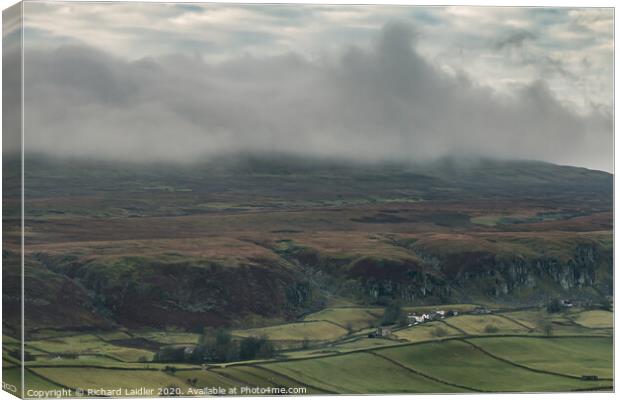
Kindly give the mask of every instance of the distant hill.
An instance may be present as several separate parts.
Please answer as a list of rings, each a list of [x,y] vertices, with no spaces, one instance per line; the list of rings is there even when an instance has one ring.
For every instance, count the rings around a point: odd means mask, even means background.
[[[410,304],[434,304],[446,302],[492,302],[496,304],[541,304],[557,296],[594,301],[612,293],[613,175],[604,172],[532,161],[470,160],[445,159],[423,164],[366,164],[287,157],[251,157],[245,156],[192,164],[125,164],[28,158],[26,169],[26,285],[39,287],[38,299],[27,299],[27,331],[53,326],[69,329],[119,325],[136,327],[169,324],[195,330],[212,325],[243,325],[258,319],[295,319],[298,315],[325,307],[334,297],[361,304],[384,304],[395,299]],[[5,214],[4,275],[7,319],[17,321],[19,297],[19,213]],[[7,192],[5,207],[19,206],[18,192]],[[58,294],[70,313],[53,311]],[[8,174],[5,183],[19,178]],[[15,165],[5,159],[5,170]]]

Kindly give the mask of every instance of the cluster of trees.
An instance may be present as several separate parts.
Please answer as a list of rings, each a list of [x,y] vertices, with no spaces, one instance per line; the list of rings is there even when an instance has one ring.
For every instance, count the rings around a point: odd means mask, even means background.
[[[231,336],[230,332],[224,329],[219,329],[215,330],[207,328],[201,336],[195,348],[191,349],[183,347],[167,347],[160,350],[155,356],[154,361],[159,362],[194,362],[198,363],[207,362],[230,362],[234,361],[273,358],[275,352],[275,348],[272,342],[265,337],[249,337],[241,339],[236,339]]]
[[[397,302],[392,302],[385,307],[383,316],[380,322],[381,326],[398,324],[403,326],[407,325],[407,315],[402,309],[401,305]]]
[[[553,299],[547,306],[546,308],[548,313],[559,313],[563,308],[561,303],[559,299]]]

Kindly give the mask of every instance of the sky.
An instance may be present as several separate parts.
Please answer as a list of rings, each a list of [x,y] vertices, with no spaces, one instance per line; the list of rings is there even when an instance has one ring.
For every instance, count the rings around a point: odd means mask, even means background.
[[[26,150],[62,157],[80,157],[144,161],[192,161],[241,152],[276,153],[370,161],[422,161],[449,156],[533,159],[610,171],[613,167],[613,10],[596,8],[551,8],[267,5],[120,3],[29,3],[24,7]]]

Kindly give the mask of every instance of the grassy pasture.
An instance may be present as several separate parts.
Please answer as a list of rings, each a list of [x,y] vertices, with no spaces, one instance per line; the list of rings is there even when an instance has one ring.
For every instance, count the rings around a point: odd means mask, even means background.
[[[47,329],[42,329],[34,332],[29,333],[29,335],[25,338],[28,340],[38,340],[59,337],[77,336],[85,334],[82,332],[61,330]]]
[[[91,354],[93,355],[80,355],[76,358],[60,358],[48,355],[45,357],[39,357],[34,361],[27,362],[26,365],[30,367],[35,367],[44,365],[47,366],[74,366],[78,365],[89,366],[114,367],[135,368],[143,368],[147,365],[155,366],[155,364],[147,364],[135,362],[121,362],[103,355]]]
[[[19,345],[20,343],[20,341],[19,340],[7,335],[2,335],[2,344],[5,345],[10,344],[14,344]]]
[[[210,371],[201,371],[179,371],[175,373],[175,377],[187,381],[187,379],[196,379],[196,387],[200,388],[209,387],[222,387],[227,389],[233,387],[239,386],[229,380],[217,374]]]
[[[26,346],[31,346],[34,348],[38,348],[51,353],[72,353],[85,352],[98,349],[107,344],[94,334],[85,334],[86,335],[60,337],[40,340],[27,341]]]
[[[165,344],[195,344],[198,342],[200,335],[196,333],[181,332],[169,331],[152,331],[154,332],[138,333],[134,335],[157,342]]]
[[[217,373],[238,382],[250,387],[304,387],[304,385],[267,369],[251,367],[235,367],[221,370],[217,370]],[[306,394],[325,394],[328,392],[312,387],[306,387]]]
[[[315,321],[311,322],[299,322],[267,327],[242,330],[236,330],[231,333],[235,336],[242,337],[257,336],[255,337],[265,336],[272,340],[281,341],[301,341],[305,340],[316,341],[323,341],[336,339],[347,334],[347,330],[335,324],[323,321]]]
[[[613,355],[612,338],[478,338],[470,341],[493,354],[519,364],[543,370],[579,376],[584,375],[597,375],[602,378],[613,378]]]
[[[282,352],[281,356],[287,359],[294,359],[311,358],[323,355],[330,354],[336,354],[340,352],[332,348],[327,349],[325,348],[318,348],[312,349],[293,350]]]
[[[237,387],[244,386],[253,388],[256,387],[299,387],[304,385],[296,381],[276,373],[272,371],[261,368],[247,366],[235,366],[237,367],[219,368],[208,371],[208,373],[220,379],[225,384],[219,386],[228,387],[232,386]],[[324,394],[327,392],[314,388],[306,387],[306,394]],[[183,375],[192,376],[190,372]]]
[[[486,391],[507,391],[511,392],[528,391],[560,391],[609,385],[609,382],[589,382],[529,371],[498,360],[486,355],[470,345],[458,340],[452,340],[447,342],[429,343],[396,348],[377,350],[377,353],[430,375],[444,380],[448,382],[467,386]]]
[[[529,329],[498,315],[494,315],[462,315],[445,320],[451,325],[466,332],[466,333],[474,335],[498,333],[528,333]],[[497,332],[486,332],[487,326],[491,326],[496,328]]]
[[[377,356],[366,353],[356,353],[354,354],[305,360],[298,360],[264,365],[265,368],[290,376],[307,384],[337,393],[422,393],[427,392],[448,393],[462,390],[422,377]]]
[[[343,353],[363,349],[370,349],[398,344],[398,341],[382,338],[369,338],[363,337],[351,340],[343,341],[326,347],[312,348],[300,350],[294,350],[281,353],[281,355],[289,359],[296,359],[309,358],[331,354]]]
[[[399,330],[394,332],[395,336],[400,339],[405,339],[412,342],[416,342],[437,339],[444,337],[458,336],[463,334],[457,330],[441,322],[431,322]]]
[[[269,385],[279,387],[297,387],[301,385],[298,382],[294,381],[267,369],[248,366],[249,367],[236,367],[234,368],[246,372],[246,374],[250,374],[259,377]],[[317,394],[324,393],[326,392],[311,388],[307,388],[307,394]]]
[[[612,313],[601,310],[584,311],[578,310],[570,310],[561,313],[551,314],[542,309],[534,310],[517,311],[505,313],[505,315],[518,321],[526,325],[534,327],[537,333],[543,333],[545,325],[550,325],[554,336],[577,335],[601,335],[612,334],[611,329]]]
[[[524,311],[518,311],[503,313],[505,316],[515,320],[533,329],[542,329],[543,322],[547,320],[548,314],[546,311],[540,310],[528,310]]]
[[[97,336],[104,340],[111,340],[128,339],[132,337],[131,335],[126,332],[122,331],[112,331],[110,332],[102,332],[97,334]]]
[[[61,386],[56,385],[43,379],[38,376],[27,370],[24,373],[26,391],[27,389],[40,390],[50,390],[61,389]],[[3,381],[11,383],[18,387],[18,391],[21,396],[21,369],[17,368],[12,368],[10,369],[3,369],[2,372],[3,377]]]
[[[108,354],[113,357],[120,359],[126,362],[132,362],[139,361],[143,360],[148,361],[152,360],[155,353],[154,352],[142,349],[132,348],[119,347],[114,349],[109,350]]]
[[[369,313],[369,309],[361,308],[354,308],[330,308],[314,313],[308,315],[303,319],[306,321],[318,321],[322,320],[331,322],[345,328],[350,325],[353,330],[357,330],[372,326],[377,319],[377,316]],[[377,309],[375,312],[380,310]]]
[[[35,372],[55,382],[69,387],[86,389],[93,388],[116,389],[120,387],[130,389],[144,387],[157,389],[158,388],[173,385],[186,389],[188,386],[184,379],[179,376],[169,374],[159,371],[131,370],[132,371],[94,368],[32,368]]]
[[[4,358],[2,360],[2,368],[17,367],[19,364]]]
[[[221,368],[223,369],[218,369],[213,372],[229,382],[238,384],[240,386],[259,387],[263,387],[269,385],[269,383],[263,379],[254,375],[249,374],[245,370],[238,368]]]
[[[362,339],[348,341],[339,343],[329,347],[330,350],[343,351],[348,351],[352,350],[373,348],[387,346],[397,344],[398,342],[389,339],[381,338],[360,338]]]
[[[600,310],[590,310],[588,311],[584,311],[578,314],[573,320],[580,325],[584,326],[588,328],[613,328],[613,313],[608,311]]]
[[[26,347],[42,350],[49,353],[76,353],[83,354],[87,353],[98,354],[106,354],[124,361],[131,362],[138,361],[143,358],[151,361],[154,352],[142,349],[118,346],[106,342],[94,334],[85,334],[85,335],[61,337],[26,342]]]

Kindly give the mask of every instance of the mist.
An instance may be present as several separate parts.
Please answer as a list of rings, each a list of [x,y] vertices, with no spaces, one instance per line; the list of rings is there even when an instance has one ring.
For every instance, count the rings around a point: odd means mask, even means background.
[[[370,47],[345,47],[336,55],[308,58],[297,52],[265,57],[239,56],[220,63],[208,63],[199,56],[173,54],[131,61],[85,45],[62,45],[53,49],[27,49],[25,55],[25,148],[27,153],[63,158],[77,158],[141,162],[157,161],[182,163],[243,154],[279,154],[367,162],[423,162],[445,157],[516,159],[538,160],[611,171],[613,167],[613,127],[611,113],[596,109],[588,114],[578,113],[571,105],[559,101],[543,79],[516,88],[509,95],[478,84],[465,74],[447,74],[415,51],[420,39],[412,26],[391,22],[384,27]]]

